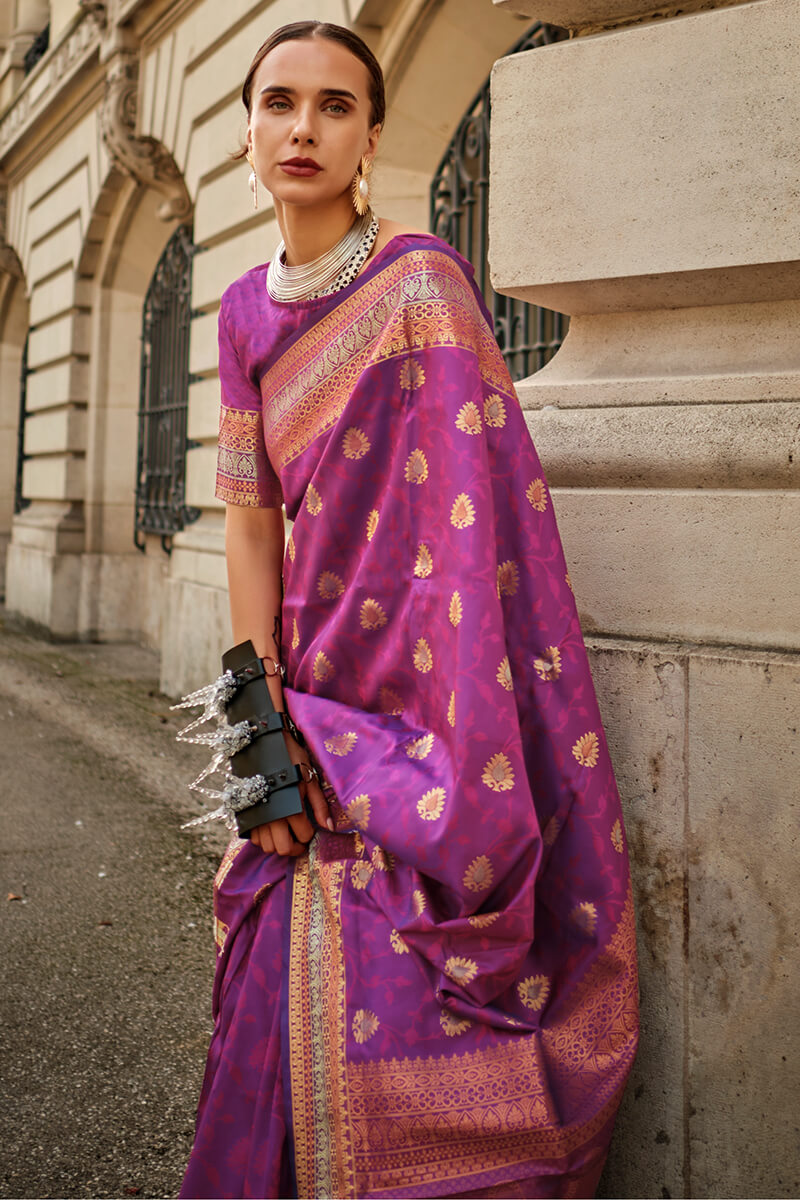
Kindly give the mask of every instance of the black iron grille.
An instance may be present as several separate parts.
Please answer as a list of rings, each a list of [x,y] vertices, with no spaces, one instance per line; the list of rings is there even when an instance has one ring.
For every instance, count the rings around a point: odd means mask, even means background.
[[[28,338],[27,336],[23,348],[20,374],[19,405],[19,415],[17,439],[17,447],[14,500],[14,514],[19,513],[30,504],[30,500],[23,498],[23,479],[24,463],[27,457],[24,452],[25,422],[27,414],[27,380],[30,373],[28,365]]]
[[[519,380],[537,371],[552,358],[566,334],[568,318],[564,315],[495,293],[489,281],[488,262],[488,212],[490,121],[490,83],[487,79],[459,124],[434,176],[430,191],[430,229],[466,257],[475,267],[476,280],[494,320],[495,334],[512,378]],[[513,54],[567,38],[567,30],[538,22],[508,53]]]
[[[181,225],[171,238],[157,266],[145,300],[143,316],[135,526],[135,543],[141,550],[145,548],[144,534],[160,534],[165,550],[170,551],[171,536],[200,515],[200,510],[185,505],[185,485],[189,372],[189,339],[191,316],[191,280],[193,249],[190,230]]]

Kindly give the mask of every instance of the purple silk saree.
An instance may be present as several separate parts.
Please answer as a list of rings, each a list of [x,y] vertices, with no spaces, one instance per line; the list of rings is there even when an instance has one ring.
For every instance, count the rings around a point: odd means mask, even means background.
[[[285,505],[293,526],[285,557],[282,656],[287,669],[286,703],[324,774],[337,832],[320,831],[302,859],[287,861],[234,840],[214,883],[218,958],[214,997],[216,1021],[183,1196],[420,1197],[463,1195],[592,1195],[637,1043],[637,999],[633,911],[620,806],[547,486],[468,263],[438,239],[406,235],[390,242],[346,290],[319,300],[280,305],[267,297],[263,266],[247,273],[227,291],[220,314],[220,373],[223,387],[217,495],[234,504]]]

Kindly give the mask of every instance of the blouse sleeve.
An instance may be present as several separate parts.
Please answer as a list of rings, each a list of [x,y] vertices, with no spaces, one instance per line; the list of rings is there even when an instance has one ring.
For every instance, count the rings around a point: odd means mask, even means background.
[[[264,436],[261,392],[242,367],[236,345],[232,337],[223,302],[218,322],[219,366],[221,397],[215,496],[227,503],[262,508],[281,507],[283,500],[280,482],[268,458]]]

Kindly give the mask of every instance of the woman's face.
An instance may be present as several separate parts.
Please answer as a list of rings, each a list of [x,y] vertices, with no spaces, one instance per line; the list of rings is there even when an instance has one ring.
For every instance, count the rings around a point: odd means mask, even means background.
[[[322,37],[285,42],[274,48],[261,63],[254,79],[247,141],[254,158],[258,178],[277,200],[288,205],[313,206],[333,202],[349,191],[361,155],[374,156],[380,127],[370,127],[369,75],[365,65],[341,45]]]

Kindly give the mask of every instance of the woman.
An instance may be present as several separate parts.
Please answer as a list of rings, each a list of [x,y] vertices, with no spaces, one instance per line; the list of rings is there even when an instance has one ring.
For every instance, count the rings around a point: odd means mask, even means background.
[[[268,681],[276,709],[288,708],[309,749],[286,737],[293,761],[317,764],[321,778],[307,784],[308,815],[273,822],[232,843],[216,876],[215,911],[219,959],[213,1000],[216,1021],[183,1196],[589,1196],[594,1192],[637,1041],[634,919],[620,807],[547,488],[469,264],[440,240],[387,221],[359,220],[385,114],[381,70],[367,47],[347,29],[303,21],[277,31],[257,53],[244,87],[252,184],[271,191],[285,249],[235,282],[223,296],[219,325],[222,396],[217,494],[227,502],[226,542],[234,641],[252,640],[259,654],[285,667]],[[281,503],[294,523],[285,552]]]

